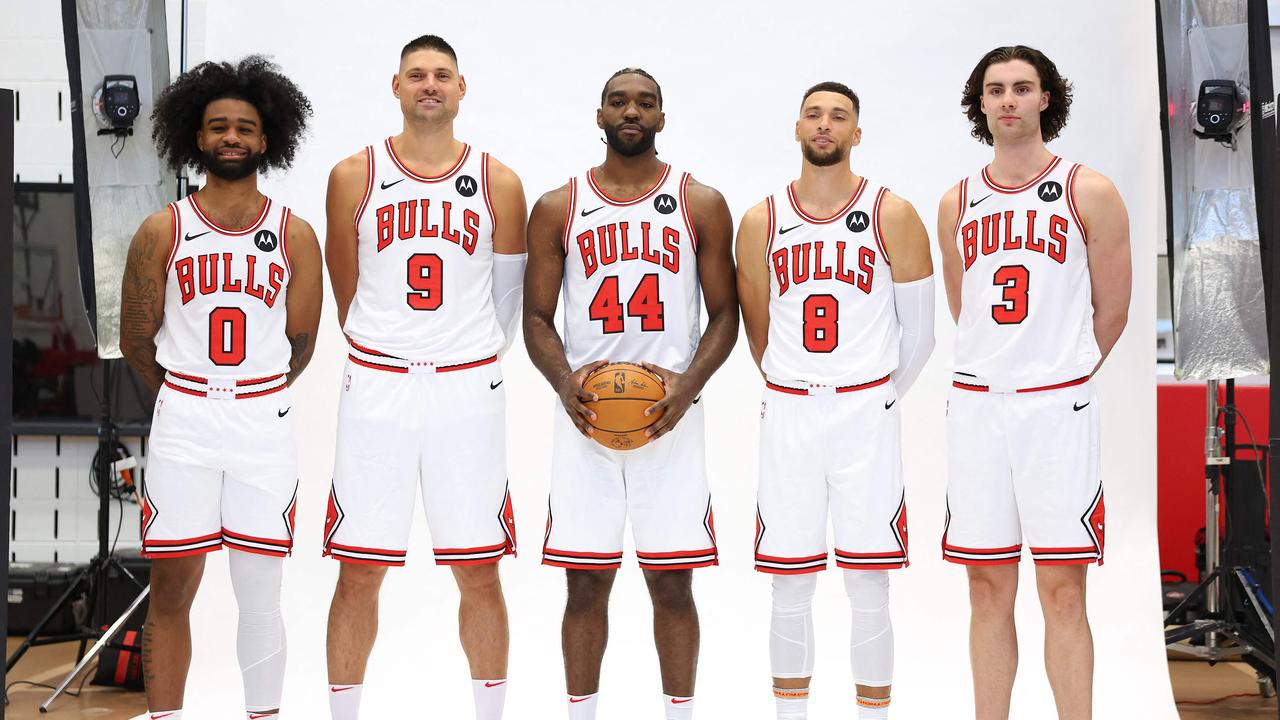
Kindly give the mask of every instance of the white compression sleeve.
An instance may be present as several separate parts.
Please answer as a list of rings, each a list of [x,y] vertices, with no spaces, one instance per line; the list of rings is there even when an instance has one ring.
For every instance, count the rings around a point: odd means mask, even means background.
[[[237,655],[242,674],[246,709],[250,712],[279,709],[285,670],[286,650],[285,632],[280,610],[280,591],[282,578],[283,558],[229,550],[230,576],[239,611],[237,638]]]
[[[922,279],[905,283],[894,283],[894,303],[901,331],[899,346],[899,365],[892,375],[898,396],[902,398],[915,381],[931,354],[935,344],[934,333],[934,282],[933,275]]]
[[[844,580],[852,612],[851,637],[851,657],[855,684],[882,687],[892,684],[894,653],[894,643],[888,603],[889,580],[887,571],[857,570],[844,570]]]
[[[504,354],[513,341],[523,296],[524,273],[528,254],[502,254],[494,253],[493,260],[492,295],[497,317],[506,341],[500,354]]]
[[[770,647],[770,656],[772,675],[777,678],[805,678],[812,677],[815,653],[812,602],[817,582],[817,573],[807,573],[792,575],[775,575],[773,579],[773,593]]]

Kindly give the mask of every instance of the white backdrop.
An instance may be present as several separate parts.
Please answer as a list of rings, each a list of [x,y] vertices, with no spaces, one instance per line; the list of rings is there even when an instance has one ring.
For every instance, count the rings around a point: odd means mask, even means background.
[[[313,132],[291,173],[267,179],[263,188],[310,220],[323,238],[325,180],[334,162],[402,127],[389,87],[402,44],[420,33],[438,33],[455,45],[470,89],[456,126],[459,136],[491,152],[520,174],[530,201],[604,156],[594,118],[603,81],[618,67],[642,65],[662,82],[668,123],[657,141],[662,156],[724,192],[735,217],[797,174],[799,155],[791,133],[803,89],[823,79],[846,81],[862,96],[863,145],[854,152],[854,167],[913,202],[932,231],[938,199],[950,185],[988,160],[990,151],[971,139],[958,103],[967,74],[985,50],[1018,42],[1042,48],[1077,85],[1072,120],[1052,150],[1111,176],[1129,206],[1134,247],[1134,296],[1130,325],[1099,377],[1109,520],[1107,564],[1090,572],[1089,604],[1097,648],[1097,718],[1175,718],[1160,633],[1155,514],[1154,250],[1161,199],[1153,18],[1150,4],[1096,0],[1068,3],[942,2],[834,4],[793,13],[767,2],[535,3],[273,3],[225,0],[208,6],[207,58],[230,59],[252,52],[271,54],[308,94],[316,107]],[[697,706],[700,718],[772,718],[767,646],[769,579],[752,571],[759,380],[743,340],[706,390],[709,459],[722,566],[697,572],[695,586],[703,623]],[[965,572],[940,560],[945,472],[944,405],[953,340],[952,324],[938,292],[938,350],[905,404],[904,438],[913,565],[893,574],[892,600],[897,642],[895,718],[971,717]],[[504,360],[509,402],[509,469],[521,544],[520,558],[502,563],[513,627],[508,718],[564,717],[559,631],[564,574],[538,565],[548,483],[552,394],[518,343]],[[331,468],[338,384],[346,351],[329,301],[315,358],[295,389],[302,459],[297,551],[287,566],[284,600],[290,647],[284,718],[326,718],[324,628],[337,563],[320,557],[321,528]],[[455,592],[449,571],[432,565],[424,523],[416,524],[407,568],[391,571],[382,598],[382,632],[370,663],[363,705],[367,717],[471,717],[466,665],[455,636]],[[659,718],[660,687],[647,596],[630,554],[613,593],[611,642],[605,659],[600,718]],[[214,555],[195,611],[196,650],[186,704],[190,718],[228,717],[241,702],[234,653],[234,607],[223,553]],[[837,575],[823,574],[816,604],[820,644],[812,705],[815,718],[852,715],[847,606]],[[1042,628],[1027,558],[1018,610],[1022,660],[1012,708],[1016,718],[1053,717],[1041,656]]]

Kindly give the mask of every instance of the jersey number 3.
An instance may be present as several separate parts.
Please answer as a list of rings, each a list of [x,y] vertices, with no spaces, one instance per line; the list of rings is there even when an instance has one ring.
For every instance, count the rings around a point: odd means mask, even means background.
[[[625,309],[627,315],[641,318],[641,330],[645,332],[659,332],[664,330],[664,320],[663,305],[659,297],[659,276],[655,273],[644,275],[627,302]],[[624,315],[617,276],[608,276],[603,279],[599,288],[589,307],[589,319],[601,321],[603,334],[613,334],[624,332],[625,328]]]
[[[1025,320],[1028,314],[1029,269],[1021,265],[1011,265],[998,268],[993,276],[993,285],[1003,287],[1002,302],[993,305],[991,311],[993,320],[1000,325],[1019,324]]]

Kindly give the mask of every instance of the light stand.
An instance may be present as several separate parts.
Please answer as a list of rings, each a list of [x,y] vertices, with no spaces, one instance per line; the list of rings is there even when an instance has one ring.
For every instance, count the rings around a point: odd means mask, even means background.
[[[1234,400],[1234,379],[1226,381],[1227,404],[1223,407],[1218,404],[1218,380],[1208,380],[1206,391],[1205,479],[1206,483],[1205,572],[1199,584],[1165,617],[1165,637],[1168,650],[1215,662],[1235,657],[1241,658],[1257,671],[1260,692],[1268,697],[1275,695],[1275,639],[1268,606],[1264,594],[1253,578],[1257,574],[1251,568],[1223,563],[1223,549],[1219,541],[1220,514],[1224,481],[1230,487],[1232,463],[1235,454],[1234,429],[1236,414]],[[1194,619],[1188,617],[1188,611],[1201,596],[1204,600],[1204,611]],[[1225,417],[1225,431],[1218,426],[1219,414]],[[1186,644],[1185,640],[1202,640],[1204,644]],[[1232,520],[1229,512],[1226,519],[1229,534]]]

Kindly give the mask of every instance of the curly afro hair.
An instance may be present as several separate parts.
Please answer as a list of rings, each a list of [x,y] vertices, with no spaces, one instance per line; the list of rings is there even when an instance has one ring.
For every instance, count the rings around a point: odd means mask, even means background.
[[[1056,138],[1065,126],[1068,118],[1073,95],[1073,88],[1070,82],[1060,74],[1054,63],[1039,50],[1024,45],[998,47],[984,55],[972,72],[965,85],[961,102],[964,111],[971,124],[971,134],[986,145],[993,145],[993,138],[981,106],[984,87],[985,72],[990,65],[1018,60],[1025,61],[1034,67],[1038,74],[1041,89],[1049,92],[1048,106],[1040,115],[1042,140],[1048,142]]]
[[[260,158],[259,169],[287,169],[292,163],[313,111],[309,100],[294,83],[282,74],[278,66],[262,55],[249,55],[234,65],[227,62],[203,62],[182,75],[160,93],[151,117],[154,125],[152,136],[160,155],[176,173],[188,167],[201,172],[205,170],[203,158],[196,139],[207,105],[216,100],[230,98],[243,100],[256,108],[263,121],[263,133],[268,139],[267,148]]]

